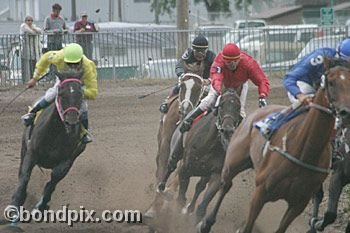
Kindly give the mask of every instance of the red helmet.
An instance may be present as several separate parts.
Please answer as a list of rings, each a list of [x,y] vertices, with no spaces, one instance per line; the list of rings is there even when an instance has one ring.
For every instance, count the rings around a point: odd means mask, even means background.
[[[238,46],[236,44],[232,43],[229,43],[225,45],[222,51],[222,56],[224,60],[225,61],[229,61],[227,62],[238,60],[240,59],[240,50]]]

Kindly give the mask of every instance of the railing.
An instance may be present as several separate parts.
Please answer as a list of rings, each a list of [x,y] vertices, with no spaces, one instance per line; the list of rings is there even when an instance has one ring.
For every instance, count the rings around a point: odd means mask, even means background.
[[[72,33],[58,34],[55,41],[62,47],[67,43],[76,42],[81,43],[87,56],[96,62],[99,80],[127,79],[132,78],[175,78],[175,65],[177,61],[177,48],[180,42],[190,47],[190,43],[198,33],[204,34],[209,39],[209,48],[217,54],[227,42],[236,42],[241,49],[256,58],[266,73],[271,76],[274,72],[285,72],[306,54],[319,47],[336,47],[340,40],[349,35],[348,28],[344,27],[321,27],[309,26],[300,26],[268,27],[261,29],[231,30],[185,31],[129,31],[83,34]],[[31,78],[35,64],[39,57],[52,46],[52,34],[36,35],[0,35],[0,86],[18,85],[25,82]]]

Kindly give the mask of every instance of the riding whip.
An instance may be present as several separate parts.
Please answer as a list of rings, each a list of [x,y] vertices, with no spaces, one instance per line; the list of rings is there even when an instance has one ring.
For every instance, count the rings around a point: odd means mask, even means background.
[[[9,106],[20,96],[29,89],[31,88],[27,87],[19,93],[6,105],[1,109],[0,114],[1,116],[2,114],[8,106]],[[49,74],[49,72],[48,72],[45,74],[37,80],[39,81],[41,80]]]
[[[166,90],[177,85],[178,84],[174,84],[172,85],[159,90],[155,91],[152,92],[144,95],[139,96],[138,99],[141,99],[153,94]]]

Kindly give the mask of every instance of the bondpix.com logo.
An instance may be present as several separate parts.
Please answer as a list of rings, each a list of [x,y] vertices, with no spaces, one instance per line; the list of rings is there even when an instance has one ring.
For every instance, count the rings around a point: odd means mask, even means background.
[[[71,226],[75,223],[88,223],[113,222],[141,223],[142,223],[142,213],[138,210],[123,210],[125,211],[117,210],[112,211],[108,210],[101,211],[101,218],[95,217],[96,211],[92,210],[88,210],[81,206],[79,210],[70,210],[67,206],[63,206],[62,209],[54,211],[55,210],[47,210],[41,211],[37,209],[30,211],[26,210],[23,206],[17,207],[13,205],[8,205],[4,210],[4,215],[5,219],[9,221],[14,223],[18,222],[27,223],[32,221],[37,222],[49,222],[53,223],[58,222],[63,223],[67,223],[67,225]]]

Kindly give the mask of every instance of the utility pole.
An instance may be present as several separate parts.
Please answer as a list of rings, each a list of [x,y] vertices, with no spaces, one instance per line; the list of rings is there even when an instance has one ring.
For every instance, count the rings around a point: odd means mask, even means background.
[[[153,0],[154,6],[154,12],[155,20],[155,24],[160,24],[160,20],[159,17],[160,13],[160,9],[159,5],[158,0]]]
[[[76,0],[72,0],[71,3],[71,11],[72,9],[71,17],[71,21],[73,22],[77,20],[76,7]]]
[[[177,50],[176,54],[177,58],[179,58],[188,45],[188,41],[189,17],[188,0],[176,0],[177,22],[177,29],[181,31],[177,34]]]
[[[113,16],[114,6],[113,2],[115,2],[113,0],[109,0],[109,12],[108,19],[110,22],[113,21],[114,17]]]
[[[122,1],[120,0],[118,0],[118,21],[121,22],[123,21],[122,12]]]

